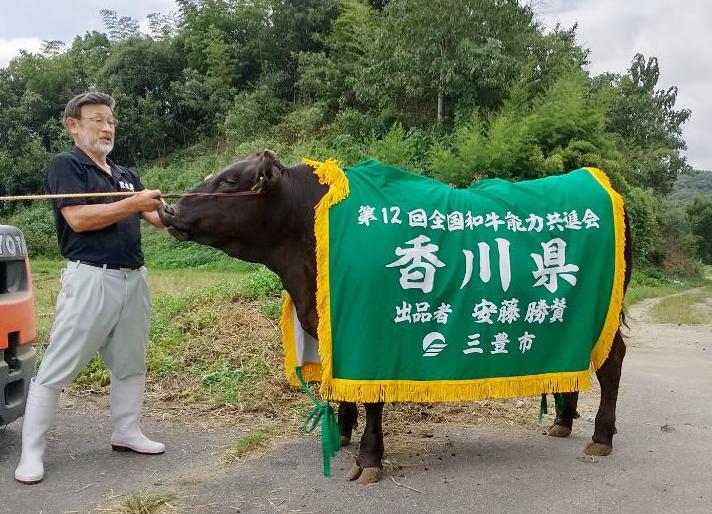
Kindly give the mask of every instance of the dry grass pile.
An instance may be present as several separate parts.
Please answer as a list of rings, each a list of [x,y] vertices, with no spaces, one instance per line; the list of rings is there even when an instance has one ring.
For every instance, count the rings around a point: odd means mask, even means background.
[[[148,401],[150,408],[184,421],[189,418],[198,419],[213,426],[234,425],[237,418],[240,424],[258,429],[278,425],[293,425],[306,414],[308,406],[305,396],[287,384],[285,379],[279,329],[276,321],[265,314],[265,300],[248,300],[235,295],[231,298],[219,298],[195,305],[172,318],[171,322],[181,333],[181,341],[160,359],[155,361],[156,366],[149,380]],[[273,302],[278,303],[279,299],[274,297]]]
[[[177,498],[175,494],[171,492],[139,492],[128,495],[119,503],[107,508],[96,509],[94,512],[104,512],[110,514],[164,514],[182,512],[183,510],[177,502]]]

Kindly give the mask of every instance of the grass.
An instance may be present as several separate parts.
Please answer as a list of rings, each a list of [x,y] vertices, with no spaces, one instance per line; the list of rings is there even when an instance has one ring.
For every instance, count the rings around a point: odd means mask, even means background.
[[[630,306],[641,301],[652,298],[663,298],[650,311],[651,316],[658,322],[686,325],[712,324],[712,266],[707,266],[702,269],[699,277],[672,278],[662,276],[656,270],[635,270],[625,297],[626,306]]]
[[[712,324],[712,283],[705,286],[686,293],[666,297],[650,309],[650,313],[655,320],[661,323],[673,323],[685,325],[689,325]]]
[[[224,462],[229,463],[242,461],[248,456],[256,451],[257,449],[266,447],[272,435],[271,431],[265,430],[260,430],[240,437],[231,443],[222,454],[222,458]]]
[[[34,296],[37,325],[37,331],[36,346],[39,350],[43,349],[49,337],[49,332],[54,318],[56,297],[59,290],[60,271],[64,264],[64,261],[33,260],[31,263],[33,282],[33,292]]]
[[[174,512],[178,509],[173,505],[176,499],[176,495],[170,492],[164,493],[147,493],[142,492],[129,495],[121,504],[111,511],[117,514],[156,514],[168,512]]]
[[[627,306],[631,306],[642,301],[647,299],[663,297],[684,291],[688,288],[683,285],[672,285],[646,286],[631,286],[626,293],[625,300]]]
[[[625,296],[625,302],[628,307],[646,299],[663,297],[682,292],[691,288],[705,286],[708,282],[704,275],[712,273],[709,269],[703,271],[702,276],[697,277],[672,278],[661,275],[658,271],[645,269],[639,270],[634,268],[633,275]]]

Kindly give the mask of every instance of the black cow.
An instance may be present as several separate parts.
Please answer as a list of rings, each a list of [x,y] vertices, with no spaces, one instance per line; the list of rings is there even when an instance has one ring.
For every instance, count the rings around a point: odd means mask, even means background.
[[[327,190],[305,164],[285,169],[272,152],[266,150],[230,165],[214,176],[209,177],[192,192],[203,194],[183,198],[173,206],[166,206],[158,213],[169,232],[179,240],[190,240],[220,249],[229,255],[246,261],[262,263],[277,274],[294,301],[298,318],[305,330],[317,338],[318,317],[316,307],[316,269],[314,223],[314,208]],[[615,412],[625,344],[618,329],[609,356],[597,373],[601,389],[601,398],[592,439],[585,449],[586,454],[601,456],[610,454],[615,427]],[[359,455],[347,478],[364,483],[376,482],[382,477],[382,458],[384,451],[382,424],[383,403],[366,403],[366,426],[360,442]],[[562,410],[548,432],[550,436],[565,437],[570,436],[579,393],[565,393]],[[337,412],[342,444],[348,444],[357,418],[357,406],[353,403],[341,403]],[[629,283],[631,258],[629,226],[626,219],[626,265],[625,288]],[[231,195],[250,191],[257,194]],[[230,193],[230,195],[214,195],[214,193]]]

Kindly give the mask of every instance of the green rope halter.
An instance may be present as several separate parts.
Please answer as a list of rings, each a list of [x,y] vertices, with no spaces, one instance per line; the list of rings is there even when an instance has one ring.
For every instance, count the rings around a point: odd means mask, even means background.
[[[314,431],[321,419],[321,438],[322,448],[323,470],[324,476],[328,477],[331,475],[330,470],[330,462],[332,457],[336,454],[340,447],[340,433],[334,412],[328,401],[322,402],[316,399],[311,393],[304,380],[301,367],[295,367],[296,375],[303,390],[315,406],[308,415],[304,423],[304,428],[307,433]]]
[[[563,410],[563,393],[553,393],[554,399],[556,416],[558,417],[562,414]],[[541,400],[539,416],[539,421],[540,423],[544,415],[548,413],[547,397],[546,393],[541,395]]]

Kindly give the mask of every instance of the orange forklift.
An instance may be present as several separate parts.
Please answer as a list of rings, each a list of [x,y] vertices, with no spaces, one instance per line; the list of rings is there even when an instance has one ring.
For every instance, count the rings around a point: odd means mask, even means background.
[[[25,408],[25,402],[30,382],[35,372],[35,350],[32,344],[36,336],[36,326],[31,273],[26,245],[22,232],[14,226],[0,225],[0,416],[0,426],[7,424],[22,416]]]

